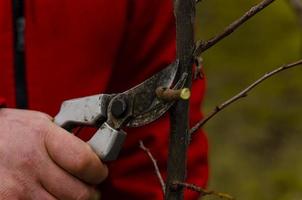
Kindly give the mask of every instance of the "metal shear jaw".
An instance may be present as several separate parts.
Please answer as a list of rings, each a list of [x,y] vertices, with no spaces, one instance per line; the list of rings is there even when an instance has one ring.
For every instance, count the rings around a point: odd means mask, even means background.
[[[116,95],[114,94],[110,95],[106,94],[99,94],[101,95],[96,95],[74,99],[69,100],[62,102],[61,108],[59,112],[54,119],[55,123],[65,129],[70,131],[74,128],[78,126],[89,126],[100,127],[97,131],[89,141],[87,142],[102,160],[106,161],[115,160],[119,152],[126,137],[126,133],[121,130],[117,130],[113,128],[106,122],[107,118],[107,109],[111,99]]]
[[[86,97],[65,101],[62,105],[59,113],[55,118],[55,123],[60,126],[69,130],[76,125],[96,126],[100,128],[88,142],[92,148],[102,160],[115,160],[126,137],[126,133],[120,129],[124,126],[135,127],[145,125],[157,119],[161,116],[172,106],[173,102],[165,102],[158,99],[155,93],[156,88],[160,86],[171,88],[174,83],[173,89],[174,88],[178,89],[183,86],[187,76],[185,75],[179,80],[175,82],[175,79],[178,68],[178,60],[140,84],[122,93],[116,94],[102,94]]]

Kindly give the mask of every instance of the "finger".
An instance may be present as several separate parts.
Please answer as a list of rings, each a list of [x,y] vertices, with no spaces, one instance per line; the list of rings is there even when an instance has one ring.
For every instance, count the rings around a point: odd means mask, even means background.
[[[96,191],[93,187],[86,184],[82,182],[78,179],[69,174],[65,171],[59,167],[54,164],[56,163],[49,164],[48,162],[47,166],[44,166],[44,170],[48,172],[47,176],[43,176],[41,175],[39,180],[41,184],[45,190],[56,198],[59,199],[69,200],[80,199],[94,199],[98,195]]]
[[[108,174],[108,170],[106,165],[104,165],[98,157],[92,150],[88,144],[59,127],[52,123],[51,131],[46,135],[45,142],[46,148],[50,156],[56,164],[57,164],[61,167],[73,175],[88,183],[92,184],[96,184],[101,182],[106,178]]]
[[[4,181],[0,181],[0,199],[9,200],[13,199],[32,200],[41,200],[39,199],[48,200],[58,200],[50,194],[35,180],[33,180],[24,175],[24,174],[20,176],[20,172],[15,171],[17,172],[11,173],[10,171],[4,170],[0,168],[0,174],[1,174]]]
[[[30,196],[31,196],[30,200],[42,200],[40,199],[47,200],[59,200],[47,191],[45,189],[42,185],[38,185],[36,189],[35,188],[34,192],[31,192]]]

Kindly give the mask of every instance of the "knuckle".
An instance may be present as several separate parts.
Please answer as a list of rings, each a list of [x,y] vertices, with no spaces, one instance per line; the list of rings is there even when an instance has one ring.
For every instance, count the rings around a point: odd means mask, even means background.
[[[35,122],[38,124],[42,125],[46,124],[47,120],[47,117],[42,113],[37,112],[37,114],[35,114],[34,119],[35,117]]]
[[[36,134],[40,134],[43,135],[48,133],[49,131],[49,127],[48,122],[45,117],[36,117],[36,119],[35,117],[33,121],[32,119],[32,122],[31,127]]]
[[[48,120],[52,118],[53,117],[51,117],[47,114],[42,112],[36,111],[32,111],[35,112],[36,116],[42,120],[45,121],[43,120]]]

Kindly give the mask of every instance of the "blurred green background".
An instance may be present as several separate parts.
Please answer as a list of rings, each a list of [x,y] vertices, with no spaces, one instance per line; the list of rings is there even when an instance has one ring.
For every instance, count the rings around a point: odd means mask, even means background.
[[[209,188],[231,194],[240,200],[295,200],[302,199],[302,66],[282,73],[266,81],[259,87],[252,91],[248,97],[234,104],[218,115],[205,126],[210,141],[210,158],[211,172]],[[274,69],[283,64],[291,62],[302,58],[302,28],[295,13],[286,0],[275,0],[277,1],[267,8],[226,39],[203,54],[205,70],[207,77],[207,93],[205,102],[203,106],[204,113],[208,113],[215,107],[244,88],[266,72]],[[251,0],[203,0],[198,6],[197,19],[197,38],[205,40],[223,30],[224,27],[247,11],[252,6],[261,1]],[[212,196],[203,199],[217,199]]]

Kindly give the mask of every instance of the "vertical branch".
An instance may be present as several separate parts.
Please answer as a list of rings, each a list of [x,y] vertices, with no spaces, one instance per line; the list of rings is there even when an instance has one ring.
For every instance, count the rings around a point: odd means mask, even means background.
[[[188,146],[190,134],[188,134],[189,124],[189,101],[178,100],[171,109],[170,114],[171,129],[170,131],[167,173],[166,194],[165,200],[181,200],[184,198],[183,193],[183,187],[176,187],[172,184],[176,181],[184,181],[186,177],[187,146]],[[179,65],[178,78],[184,73],[188,73],[188,78],[184,87],[190,88],[191,86],[192,75],[193,53],[195,47],[194,42],[194,31],[195,9],[196,0],[174,0],[174,11],[176,22],[176,35],[177,57],[179,60]]]

